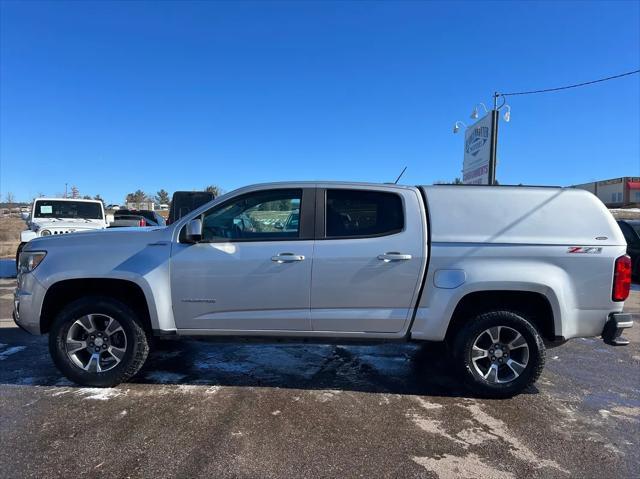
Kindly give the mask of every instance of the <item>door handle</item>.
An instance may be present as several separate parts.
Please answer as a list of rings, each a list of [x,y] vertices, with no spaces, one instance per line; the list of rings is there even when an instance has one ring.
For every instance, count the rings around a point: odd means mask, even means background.
[[[404,254],[396,252],[388,252],[384,254],[382,254],[377,256],[378,259],[384,261],[384,262],[399,261],[403,261],[410,260],[413,256],[409,254]]]
[[[279,263],[285,263],[301,261],[305,260],[305,256],[292,253],[281,253],[271,257],[271,261]]]

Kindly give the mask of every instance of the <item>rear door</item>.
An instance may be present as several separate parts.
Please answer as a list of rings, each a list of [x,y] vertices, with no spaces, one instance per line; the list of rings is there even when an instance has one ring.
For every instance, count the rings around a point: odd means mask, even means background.
[[[311,305],[311,323],[314,331],[393,333],[401,332],[408,323],[416,302],[426,260],[426,219],[422,208],[419,193],[414,189],[394,187],[355,187],[343,188],[326,186],[317,190],[316,205],[316,241],[312,274]]]

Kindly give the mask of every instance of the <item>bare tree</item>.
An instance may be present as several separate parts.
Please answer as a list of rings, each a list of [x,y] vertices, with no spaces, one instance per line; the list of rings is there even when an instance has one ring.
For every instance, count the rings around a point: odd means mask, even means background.
[[[205,192],[212,193],[216,197],[224,193],[223,189],[216,185],[210,185],[205,188]]]
[[[80,198],[80,193],[78,188],[76,187],[78,186],[73,185],[71,188],[71,197],[74,199],[76,199]]]
[[[11,208],[15,202],[15,197],[13,193],[12,192],[8,192],[6,195],[6,203],[7,203],[9,208]]]

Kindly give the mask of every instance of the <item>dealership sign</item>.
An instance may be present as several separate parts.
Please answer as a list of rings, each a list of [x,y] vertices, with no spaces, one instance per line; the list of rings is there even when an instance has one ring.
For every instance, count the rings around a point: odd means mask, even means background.
[[[465,133],[464,158],[462,175],[464,184],[489,184],[489,174],[491,135],[492,121],[491,114],[487,114],[467,129]]]

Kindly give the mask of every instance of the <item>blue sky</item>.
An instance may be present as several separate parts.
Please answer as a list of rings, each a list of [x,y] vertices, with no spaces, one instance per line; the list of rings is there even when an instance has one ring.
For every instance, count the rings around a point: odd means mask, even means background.
[[[490,102],[493,91],[516,91],[559,86],[637,69],[640,64],[640,2],[255,2],[0,2],[0,195],[12,192],[23,201],[39,193],[51,195],[64,191],[64,182],[77,185],[82,195],[100,193],[108,202],[120,202],[128,192],[141,188],[152,194],[159,190],[198,189],[214,183],[227,190],[254,182],[296,179],[392,181],[405,164],[408,168],[403,184],[427,184],[460,176],[464,137],[451,134],[455,119],[470,123],[469,114],[476,101]],[[512,122],[501,124],[497,174],[499,182],[565,185],[625,175],[640,175],[640,75],[559,93],[511,98]]]

